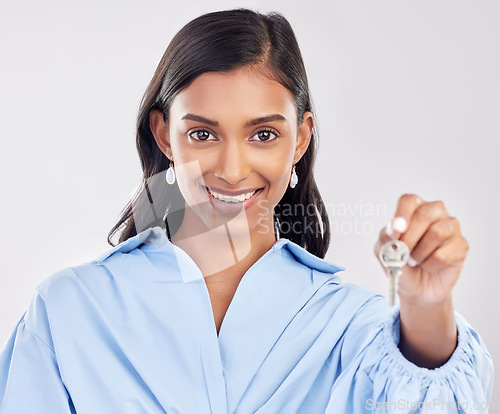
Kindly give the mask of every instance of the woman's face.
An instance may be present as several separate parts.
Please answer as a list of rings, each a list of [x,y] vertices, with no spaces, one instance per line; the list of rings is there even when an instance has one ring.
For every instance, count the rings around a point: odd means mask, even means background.
[[[306,150],[309,143],[313,125],[312,113],[305,112],[303,125],[297,126],[297,112],[293,96],[287,88],[265,76],[261,71],[245,67],[231,72],[207,72],[199,76],[173,99],[169,112],[168,126],[163,121],[163,114],[159,111],[151,111],[150,125],[159,147],[174,162],[177,182],[186,203],[187,217],[193,212],[207,230],[226,232],[223,224],[227,223],[232,236],[247,234],[251,231],[272,232],[274,238],[273,210],[283,196],[289,184],[293,164],[297,162]]]

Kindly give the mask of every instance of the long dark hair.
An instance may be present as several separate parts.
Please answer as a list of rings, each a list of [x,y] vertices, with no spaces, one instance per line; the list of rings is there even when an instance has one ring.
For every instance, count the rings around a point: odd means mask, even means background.
[[[136,143],[143,173],[142,183],[135,194],[122,211],[120,219],[110,231],[106,240],[113,246],[112,237],[121,229],[118,242],[122,242],[137,234],[137,228],[145,229],[159,225],[166,230],[169,238],[177,229],[170,226],[171,222],[182,223],[184,204],[173,206],[176,200],[183,200],[177,184],[170,185],[165,182],[165,172],[171,162],[158,147],[149,126],[149,114],[154,109],[161,110],[167,123],[170,104],[176,95],[202,73],[212,71],[231,71],[247,65],[264,65],[272,78],[291,91],[296,102],[298,123],[302,124],[304,111],[310,111],[314,114],[305,67],[294,32],[285,17],[276,12],[265,14],[242,8],[204,14],[185,25],[174,37],[168,46],[142,99],[138,114]],[[314,128],[308,149],[296,165],[296,172],[300,180],[294,189],[288,187],[283,197],[274,210],[274,223],[281,236],[289,239],[319,257],[324,258],[330,244],[330,227],[327,212],[314,179],[313,170],[318,145],[316,128]],[[170,211],[177,216],[176,220],[165,220]],[[151,192],[158,194],[153,209]],[[137,226],[139,220],[143,225]]]

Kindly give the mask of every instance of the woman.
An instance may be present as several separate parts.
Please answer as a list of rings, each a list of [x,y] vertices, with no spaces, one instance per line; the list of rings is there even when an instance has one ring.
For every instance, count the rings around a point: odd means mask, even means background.
[[[453,410],[480,403],[475,412],[485,411],[492,390],[492,361],[481,339],[452,306],[451,295],[469,248],[456,219],[449,216],[442,202],[426,202],[411,193],[399,198],[394,221],[381,231],[375,254],[387,240],[400,239],[409,246],[413,260],[405,268],[399,284],[400,306],[389,308],[384,297],[342,282],[336,273],[343,269],[324,260],[330,238],[328,218],[313,175],[317,138],[307,79],[298,44],[289,23],[280,14],[263,15],[243,8],[203,15],[184,26],[169,45],[144,96],[137,124],[137,145],[144,174],[143,184],[109,235],[108,241],[121,229],[119,244],[96,260],[58,271],[39,286],[29,307],[0,355],[1,413],[314,413],[405,412],[416,409]]]

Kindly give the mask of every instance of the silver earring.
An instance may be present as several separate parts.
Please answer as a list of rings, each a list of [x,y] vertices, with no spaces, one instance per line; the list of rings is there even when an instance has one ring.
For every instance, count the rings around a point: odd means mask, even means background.
[[[175,181],[176,177],[175,176],[175,172],[173,167],[173,163],[174,162],[170,161],[170,165],[166,173],[166,180],[168,184],[172,185]]]
[[[298,177],[295,170],[295,165],[293,165],[291,178],[290,181],[290,187],[293,188],[297,185],[298,181]]]

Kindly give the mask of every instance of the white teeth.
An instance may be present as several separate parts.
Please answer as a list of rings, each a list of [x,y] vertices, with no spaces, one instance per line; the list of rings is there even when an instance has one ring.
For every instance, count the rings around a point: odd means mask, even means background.
[[[257,190],[253,192],[248,193],[239,195],[240,196],[234,196],[234,197],[222,195],[223,194],[216,193],[211,190],[207,188],[210,193],[213,197],[226,202],[232,202],[234,203],[241,202],[253,196]]]

